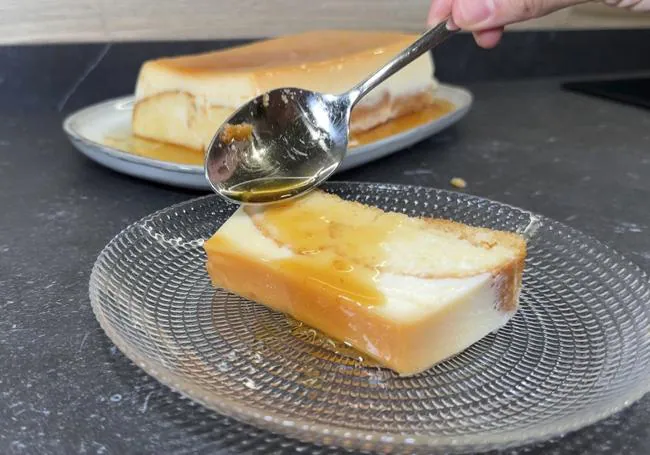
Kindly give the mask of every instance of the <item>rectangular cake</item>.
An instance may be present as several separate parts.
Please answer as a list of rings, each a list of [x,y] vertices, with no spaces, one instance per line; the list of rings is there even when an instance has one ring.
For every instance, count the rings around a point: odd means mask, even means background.
[[[517,310],[527,244],[520,235],[467,226],[444,220],[414,218],[349,201],[321,191],[313,191],[304,197],[278,205],[264,206],[242,206],[205,244],[208,271],[214,286],[220,287],[289,315],[362,352],[401,375],[416,374],[457,353],[504,325]]]
[[[219,126],[243,103],[274,88],[295,87],[336,94],[346,91],[378,69],[406,46],[416,39],[417,35],[383,32],[339,31],[315,31],[273,39],[219,51],[148,61],[141,68],[136,85],[135,96],[136,100],[132,120],[133,133],[139,137],[173,144],[196,150],[205,150]],[[429,55],[424,55],[390,78],[360,101],[352,113],[351,128],[352,133],[366,131],[397,117],[421,110],[433,104],[437,83],[434,77],[433,61]]]

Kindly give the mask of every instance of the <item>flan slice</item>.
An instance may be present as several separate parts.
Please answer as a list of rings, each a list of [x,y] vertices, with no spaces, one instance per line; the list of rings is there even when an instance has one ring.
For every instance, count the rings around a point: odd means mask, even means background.
[[[225,289],[289,315],[337,340],[345,342],[403,376],[416,374],[460,352],[506,323],[517,310],[526,250],[525,239],[515,234],[471,227],[444,220],[413,218],[403,214],[386,212],[319,191],[313,191],[303,198],[280,205],[241,207],[205,244],[208,271],[214,286]]]
[[[141,68],[135,90],[136,102],[132,119],[132,129],[136,136],[199,150],[205,150],[219,126],[242,104],[272,89],[284,87],[295,87],[336,94],[346,91],[375,71],[415,39],[416,35],[382,32],[340,31],[315,31],[268,40],[220,51],[147,61]],[[351,132],[366,131],[397,117],[425,109],[433,103],[433,93],[437,86],[432,59],[426,54],[390,78],[368,95],[356,106],[351,119]]]

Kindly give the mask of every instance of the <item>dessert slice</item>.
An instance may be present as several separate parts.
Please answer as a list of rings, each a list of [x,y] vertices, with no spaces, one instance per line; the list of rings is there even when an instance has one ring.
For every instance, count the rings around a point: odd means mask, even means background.
[[[415,39],[416,35],[381,32],[317,31],[273,39],[221,51],[148,61],[141,68],[135,91],[136,100],[131,126],[135,135],[203,151],[208,145],[219,126],[243,103],[274,88],[295,87],[336,94],[346,91],[376,70]],[[431,56],[424,55],[376,88],[357,105],[352,114],[351,129],[353,133],[371,129],[391,119],[423,109],[433,104],[433,94],[437,84],[433,75],[434,70]]]
[[[208,259],[207,266],[213,284],[292,316],[334,338],[347,343],[402,375],[412,375],[458,353],[507,322],[517,309],[526,249],[525,241],[519,235],[468,226],[444,220],[412,218],[403,214],[386,212],[319,191],[313,191],[303,198],[280,205],[242,207],[204,244]]]

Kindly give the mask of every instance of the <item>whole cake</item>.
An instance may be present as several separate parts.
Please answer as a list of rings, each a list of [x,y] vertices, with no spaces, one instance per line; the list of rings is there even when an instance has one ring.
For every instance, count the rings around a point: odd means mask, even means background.
[[[400,51],[416,39],[417,35],[383,32],[341,31],[316,31],[268,40],[229,49],[199,54],[159,59],[146,62],[140,70],[135,91],[136,100],[132,120],[133,133],[142,138],[173,144],[196,150],[205,150],[219,126],[242,104],[274,88],[295,87],[336,94],[346,91],[378,69]],[[433,104],[437,83],[434,77],[433,61],[429,55],[424,55],[384,82],[364,98],[354,109],[351,118],[351,133],[370,130],[392,119],[424,109]]]

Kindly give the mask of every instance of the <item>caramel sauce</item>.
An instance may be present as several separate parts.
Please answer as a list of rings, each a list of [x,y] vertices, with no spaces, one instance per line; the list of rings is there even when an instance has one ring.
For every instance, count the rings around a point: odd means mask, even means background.
[[[161,161],[166,161],[180,164],[204,166],[204,152],[179,146],[145,139],[134,136],[129,132],[113,132],[104,138],[104,145],[132,154]],[[441,99],[436,99],[430,107],[420,111],[402,116],[378,126],[366,132],[351,134],[349,141],[350,149],[381,140],[406,131],[435,120],[453,111],[455,107],[451,102]]]
[[[287,331],[294,337],[307,345],[309,354],[314,357],[326,360],[330,360],[333,354],[343,358],[341,363],[348,366],[377,368],[382,365],[367,355],[351,346],[351,344],[334,339],[320,331],[288,315],[285,315],[286,326],[282,324],[267,325],[262,320],[262,324],[254,328],[254,341],[251,346],[252,353],[251,358],[253,363],[258,359],[262,359],[266,357],[286,354],[284,344],[280,342],[283,338],[283,334]],[[324,379],[322,370],[306,365],[297,369],[299,376],[298,382],[303,385],[312,387],[316,386]]]
[[[265,178],[248,181],[242,183],[234,186],[230,189],[223,191],[223,194],[236,200],[248,203],[260,203],[273,202],[278,200],[278,196],[283,197],[289,197],[300,192],[305,187],[311,185],[312,178],[289,178]]]
[[[350,148],[375,142],[406,131],[435,120],[449,113],[455,109],[454,104],[444,99],[437,99],[428,107],[419,111],[401,116],[367,131],[350,135],[349,142]]]
[[[384,296],[376,288],[375,278],[377,274],[372,270],[338,258],[330,252],[320,252],[313,257],[301,256],[278,262],[279,269],[293,276],[302,276],[314,293],[334,295],[340,303],[349,302],[371,307],[383,304]]]
[[[366,367],[377,367],[381,365],[360,351],[351,346],[349,343],[340,341],[332,338],[324,334],[320,331],[305,324],[289,316],[286,319],[290,328],[291,334],[297,338],[300,339],[317,348],[321,348],[325,350],[349,359],[354,365]],[[315,349],[311,354],[318,357],[318,353]],[[309,371],[305,375],[310,377]]]
[[[135,155],[157,160],[186,165],[204,166],[204,153],[200,151],[162,142],[153,141],[134,136],[129,132],[127,133],[114,133],[104,138],[104,144],[110,147]]]
[[[278,243],[291,249],[295,253],[291,258],[274,261],[281,270],[288,275],[300,277],[318,295],[333,295],[339,303],[351,303],[368,307],[378,306],[384,302],[384,296],[377,288],[376,280],[384,261],[382,245],[390,234],[402,224],[402,217],[385,214],[379,218],[376,211],[366,208],[351,209],[350,204],[326,197],[314,197],[267,207],[259,217],[263,217],[260,227]]]

